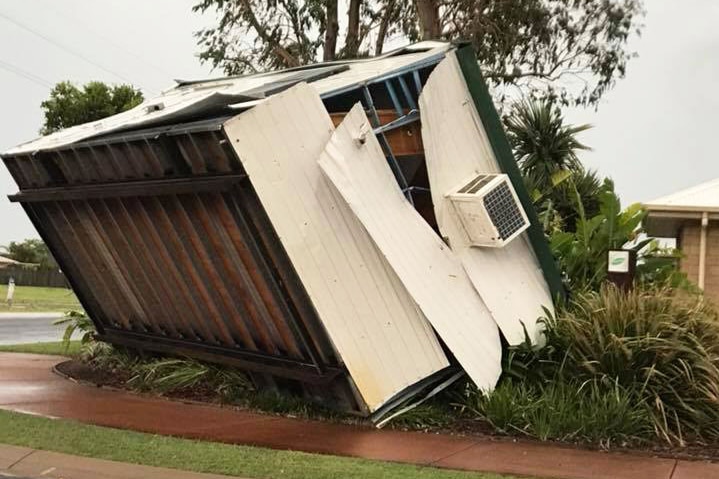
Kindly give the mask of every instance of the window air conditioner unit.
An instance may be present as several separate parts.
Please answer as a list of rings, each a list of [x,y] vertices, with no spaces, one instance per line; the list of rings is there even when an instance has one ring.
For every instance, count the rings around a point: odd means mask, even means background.
[[[453,205],[461,224],[473,246],[496,247],[503,247],[519,235],[529,227],[529,221],[524,210],[508,177],[504,174],[480,174],[467,181],[447,195]]]

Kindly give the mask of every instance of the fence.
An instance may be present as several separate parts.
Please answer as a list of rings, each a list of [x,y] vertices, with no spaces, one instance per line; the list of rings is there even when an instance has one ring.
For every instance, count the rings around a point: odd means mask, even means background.
[[[69,288],[69,285],[63,273],[57,269],[48,270],[13,266],[0,269],[0,284],[7,284],[10,278],[14,279],[16,285],[50,287],[58,287]]]

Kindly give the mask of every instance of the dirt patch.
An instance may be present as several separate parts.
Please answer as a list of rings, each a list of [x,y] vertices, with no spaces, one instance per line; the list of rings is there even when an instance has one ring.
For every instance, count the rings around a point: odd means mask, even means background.
[[[76,360],[69,360],[56,365],[55,368],[60,374],[77,381],[94,384],[99,387],[108,387],[120,389],[127,389],[127,385],[128,375],[119,370],[108,371],[106,370],[95,368],[83,362]]]

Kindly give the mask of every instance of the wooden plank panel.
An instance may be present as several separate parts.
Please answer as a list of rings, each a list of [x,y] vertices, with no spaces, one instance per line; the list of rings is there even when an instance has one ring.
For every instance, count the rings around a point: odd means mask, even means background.
[[[148,293],[144,287],[147,282],[146,278],[138,277],[137,265],[133,268],[131,262],[136,262],[132,249],[127,243],[124,235],[117,225],[111,213],[105,204],[98,200],[87,202],[75,202],[74,215],[69,216],[70,220],[83,227],[86,235],[92,239],[92,244],[95,249],[93,256],[103,263],[107,270],[111,291],[116,291],[124,296],[128,308],[131,312],[130,329],[139,320],[143,326],[150,329],[156,333],[161,334],[161,329],[150,316],[154,315],[158,307],[152,308],[152,303],[148,302]]]
[[[204,307],[192,293],[189,285],[189,281],[178,265],[181,261],[173,255],[166,239],[161,237],[162,233],[140,198],[132,198],[125,200],[126,207],[132,215],[141,234],[148,243],[149,250],[154,252],[158,257],[157,261],[163,266],[163,271],[168,288],[173,291],[179,309],[183,309],[184,315],[189,317],[182,332],[191,340],[198,340],[196,330],[200,329],[204,338],[214,338],[215,334],[208,326],[206,319],[207,314],[203,311]]]
[[[447,366],[448,362],[433,332],[362,227],[338,197],[320,171],[317,160],[333,130],[331,120],[313,87],[301,84],[271,98],[226,123],[225,131],[246,170],[269,217],[331,338],[370,410],[375,410],[405,388]]]
[[[489,311],[480,298],[463,269],[461,263],[405,198],[397,183],[361,105],[357,104],[338,127],[320,158],[319,164],[382,252],[414,300],[476,385],[483,390],[492,390],[501,373],[501,345],[498,331]]]
[[[113,288],[105,266],[100,257],[95,255],[93,246],[97,244],[70,223],[60,203],[46,203],[42,209],[44,218],[41,216],[55,231],[67,253],[72,255],[73,261],[82,273],[81,277],[86,278],[87,284],[92,285],[91,291],[96,298],[106,316],[109,321],[116,321],[126,325],[124,315],[132,315],[136,311],[128,307],[128,303]]]
[[[180,269],[188,280],[188,286],[196,304],[202,305],[206,310],[204,317],[203,326],[212,331],[211,337],[203,336],[199,326],[195,331],[196,338],[212,343],[222,343],[226,345],[234,345],[235,341],[230,333],[214,300],[209,293],[204,279],[200,274],[192,259],[191,254],[183,242],[180,231],[176,229],[168,209],[155,197],[141,199],[160,235],[165,240],[165,244]]]
[[[213,247],[214,239],[210,237],[207,231],[203,232],[203,226],[207,223],[206,212],[201,210],[197,195],[179,195],[177,198],[181,206],[175,219],[186,231],[193,249],[208,280],[211,291],[218,295],[219,303],[227,312],[223,319],[230,327],[234,337],[239,337],[244,348],[252,350],[263,350],[258,346],[256,337],[248,326],[247,316],[248,314],[243,305],[237,298],[237,292],[227,280],[227,271],[222,270],[222,257],[224,252]]]
[[[283,345],[277,333],[259,294],[255,288],[253,278],[259,274],[254,264],[245,265],[239,258],[233,242],[228,234],[228,230],[232,225],[222,226],[217,218],[222,207],[218,204],[217,195],[206,195],[195,195],[197,216],[202,226],[204,234],[211,246],[216,265],[223,276],[236,301],[238,308],[242,308],[242,316],[237,319],[245,323],[255,342],[262,345],[261,349],[269,354],[281,354],[278,346]],[[210,207],[204,204],[206,199]]]
[[[501,173],[489,139],[472,101],[454,52],[450,52],[431,74],[420,97],[420,110],[427,165],[436,217],[442,235],[448,238],[452,250],[459,255],[472,281],[490,310],[505,337],[510,344],[519,344],[525,340],[524,325],[531,339],[537,342],[541,337],[541,328],[536,320],[544,314],[542,307],[552,308],[553,302],[541,268],[525,233],[503,248],[478,248],[470,245],[450,202],[444,195],[471,176],[480,173]]]
[[[174,241],[177,248],[184,252],[185,258],[182,264],[192,280],[194,287],[201,298],[201,303],[206,305],[210,313],[210,317],[217,328],[218,334],[217,338],[227,346],[240,346],[249,350],[254,349],[254,344],[246,332],[236,331],[231,326],[231,318],[237,313],[232,305],[228,292],[222,286],[220,277],[212,265],[207,251],[188,217],[187,213],[177,197],[162,197],[157,200],[161,207],[161,219],[165,224],[167,230],[172,232],[168,238]],[[243,338],[239,337],[238,333],[244,333]]]
[[[279,299],[278,306],[287,320],[278,325],[278,330],[282,331],[282,327],[288,328],[288,332],[282,335],[287,339],[291,334],[302,342],[303,348],[319,359],[322,364],[338,365],[339,361],[336,352],[309,299],[307,293],[268,219],[250,183],[249,182],[235,188],[233,192],[222,195],[237,225],[248,240],[246,244],[257,263],[262,269],[274,296]]]

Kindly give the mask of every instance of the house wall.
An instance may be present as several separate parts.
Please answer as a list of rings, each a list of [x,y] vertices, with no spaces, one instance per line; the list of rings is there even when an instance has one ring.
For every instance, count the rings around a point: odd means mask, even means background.
[[[697,283],[699,278],[699,269],[701,222],[687,222],[681,229],[679,241],[679,246],[683,255],[681,262],[681,270],[685,272],[690,280]],[[719,304],[719,222],[709,222],[707,233],[705,275],[704,291],[707,296],[715,302]]]

